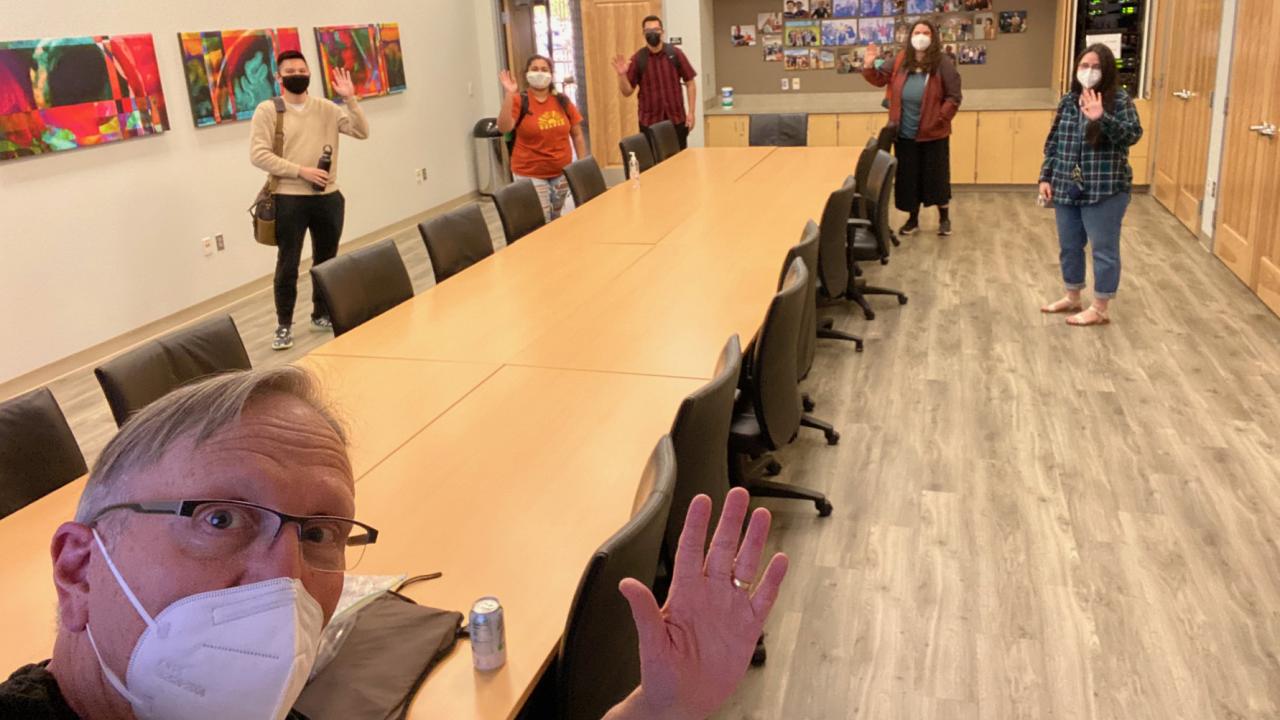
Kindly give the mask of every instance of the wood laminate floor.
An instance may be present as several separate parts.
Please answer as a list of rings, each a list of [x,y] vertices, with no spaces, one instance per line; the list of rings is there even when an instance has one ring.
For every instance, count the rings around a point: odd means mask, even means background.
[[[1029,193],[959,195],[953,208],[955,236],[937,238],[935,213],[926,212],[925,232],[904,242],[888,267],[870,269],[872,280],[908,291],[911,303],[901,308],[890,298],[874,300],[880,316],[870,323],[841,310],[836,325],[867,336],[866,353],[823,340],[808,390],[820,403],[816,414],[836,423],[844,439],[831,448],[812,430],[780,454],[785,478],[823,489],[837,508],[824,520],[802,503],[766,501],[776,517],[774,545],[792,556],[792,571],[768,627],[769,663],[754,671],[720,718],[805,718],[1217,720],[1280,719],[1280,321],[1148,196],[1135,197],[1123,231],[1124,276],[1109,328],[1070,328],[1037,308],[1061,293],[1052,213],[1035,207]]]
[[[1052,214],[1036,207],[1028,193],[967,193],[954,202],[955,236],[937,238],[935,214],[927,211],[923,233],[904,242],[887,267],[868,268],[872,280],[910,293],[908,306],[876,297],[879,318],[869,323],[844,307],[828,310],[840,327],[868,338],[863,355],[842,343],[822,341],[808,390],[820,403],[816,415],[835,422],[844,439],[831,448],[812,430],[778,455],[786,466],[782,478],[826,490],[837,509],[825,520],[801,503],[765,501],[776,515],[774,545],[792,555],[792,571],[768,628],[769,664],[752,672],[720,718],[1014,719],[1221,720],[1280,718],[1280,321],[1148,196],[1135,197],[1123,233],[1124,276],[1109,328],[1076,329],[1037,310],[1060,292]],[[86,370],[52,384],[88,457],[95,456],[115,429],[92,374]],[[268,348],[274,323],[270,293],[263,292],[231,308],[256,366],[295,360],[325,339],[300,324],[294,350],[275,354]],[[432,284],[429,262],[415,231],[396,238],[419,292]],[[305,319],[310,288],[304,276],[297,315]],[[496,238],[502,236],[490,204],[484,205]]]

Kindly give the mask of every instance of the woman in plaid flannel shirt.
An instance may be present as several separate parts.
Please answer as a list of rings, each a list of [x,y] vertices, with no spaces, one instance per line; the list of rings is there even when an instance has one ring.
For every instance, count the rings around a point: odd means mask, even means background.
[[[1078,327],[1109,324],[1108,304],[1118,290],[1121,268],[1119,243],[1123,218],[1130,200],[1132,170],[1128,160],[1129,148],[1141,139],[1143,132],[1133,101],[1123,89],[1117,87],[1115,57],[1105,45],[1092,45],[1079,57],[1072,92],[1062,98],[1045,146],[1045,157],[1040,176],[1039,192],[1043,205],[1054,204],[1060,245],[1060,260],[1066,296],[1041,308],[1044,313],[1070,313],[1067,323]],[[1085,284],[1085,246],[1091,243],[1094,266],[1094,303],[1086,310],[1080,300]]]

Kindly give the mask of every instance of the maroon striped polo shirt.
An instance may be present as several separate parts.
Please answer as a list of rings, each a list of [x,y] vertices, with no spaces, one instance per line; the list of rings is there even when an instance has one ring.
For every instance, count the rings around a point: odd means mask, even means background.
[[[674,48],[678,67],[668,59],[665,48],[655,52],[646,46],[633,55],[626,75],[632,87],[639,86],[638,109],[640,126],[650,126],[667,119],[678,125],[686,123],[685,99],[680,80],[687,82],[696,77],[696,73],[684,53],[678,48]],[[637,84],[638,71],[637,62],[640,53],[650,53],[643,76]]]

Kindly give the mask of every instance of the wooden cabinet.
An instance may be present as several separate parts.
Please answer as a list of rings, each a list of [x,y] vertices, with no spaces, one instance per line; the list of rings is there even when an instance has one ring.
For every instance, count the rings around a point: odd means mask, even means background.
[[[977,134],[976,181],[981,184],[1036,184],[1043,161],[1043,149],[1054,115],[1054,111],[984,111],[977,114]]]
[[[976,166],[978,154],[978,143],[977,128],[978,112],[961,112],[952,120],[952,133],[950,143],[951,171],[951,180],[953,185],[964,185],[976,183]]]
[[[749,123],[750,117],[746,115],[710,115],[704,118],[706,125],[706,146],[711,147],[747,147],[749,143]]]
[[[813,147],[833,147],[838,145],[838,116],[834,114],[810,114],[808,118],[807,145]]]
[[[837,145],[847,147],[864,147],[869,138],[877,136],[882,128],[888,121],[888,112],[877,112],[875,113],[847,113],[838,115]]]

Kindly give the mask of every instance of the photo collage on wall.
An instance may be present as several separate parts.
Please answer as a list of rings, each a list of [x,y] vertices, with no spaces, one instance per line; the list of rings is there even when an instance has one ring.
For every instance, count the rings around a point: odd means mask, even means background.
[[[859,73],[863,70],[867,45],[878,45],[881,58],[891,58],[908,45],[912,29],[919,20],[929,20],[937,26],[944,51],[959,65],[986,65],[989,45],[1001,34],[1026,32],[1027,14],[1026,10],[995,11],[994,0],[782,0],[779,12],[758,13],[754,27],[739,25],[731,26],[731,40],[734,47],[762,45],[764,62],[782,62],[787,71],[834,69],[839,74]]]

